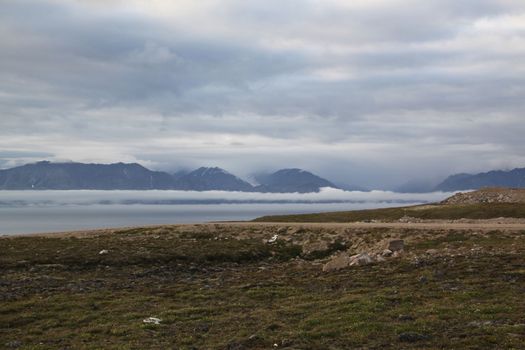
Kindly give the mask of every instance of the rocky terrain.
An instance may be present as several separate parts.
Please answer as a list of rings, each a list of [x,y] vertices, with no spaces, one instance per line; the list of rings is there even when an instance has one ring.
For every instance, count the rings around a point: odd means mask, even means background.
[[[419,223],[392,222],[323,224],[283,223],[230,223],[168,226],[0,238],[0,348],[13,349],[257,349],[281,348],[286,349],[428,349],[447,348],[482,349],[525,348],[525,224],[509,219],[501,224],[497,221],[455,222],[439,220]]]
[[[493,203],[525,203],[525,189],[494,188],[487,188],[485,189],[463,193],[458,193],[440,203],[444,205],[465,205],[470,204]]]

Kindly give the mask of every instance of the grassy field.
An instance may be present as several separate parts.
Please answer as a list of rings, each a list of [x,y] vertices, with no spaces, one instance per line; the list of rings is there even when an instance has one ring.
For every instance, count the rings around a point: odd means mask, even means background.
[[[443,230],[423,233],[409,229],[393,232],[384,228],[371,233],[341,231],[347,247],[352,247],[353,239],[378,240],[397,235],[407,241],[406,252],[402,257],[384,262],[327,273],[322,271],[322,261],[307,259],[298,240],[279,240],[274,244],[267,244],[261,239],[269,235],[258,227],[233,229],[226,226],[211,226],[189,230],[179,227],[125,230],[109,235],[97,235],[87,238],[61,237],[52,238],[28,237],[0,239],[0,348],[39,349],[265,349],[274,348],[297,349],[525,349],[525,232],[480,232]],[[316,237],[322,241],[333,232],[295,230],[292,237]],[[143,323],[148,316],[162,319],[159,325]]]
[[[371,220],[388,221],[395,221],[400,219],[405,216],[420,219],[440,219],[455,220],[464,218],[469,219],[487,219],[503,217],[516,218],[525,218],[525,203],[486,203],[482,204],[452,205],[432,205],[405,207],[350,211],[308,214],[292,215],[266,216],[254,220],[254,222],[354,222]]]

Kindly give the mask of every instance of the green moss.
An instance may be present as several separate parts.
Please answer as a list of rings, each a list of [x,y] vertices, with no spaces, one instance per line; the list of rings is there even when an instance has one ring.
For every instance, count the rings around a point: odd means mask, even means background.
[[[385,221],[396,221],[405,216],[421,219],[438,219],[455,220],[464,218],[469,219],[486,219],[504,217],[521,218],[525,218],[525,203],[484,203],[482,204],[460,205],[439,205],[425,206],[424,208],[416,207],[387,208],[381,209],[334,212],[296,215],[267,216],[255,219],[254,222],[356,222],[376,220]]]
[[[215,239],[209,235],[172,232],[159,236],[148,232],[128,232],[82,239],[45,238],[35,237],[0,239],[0,348],[11,342],[21,342],[21,349],[170,349],[267,349],[278,343],[279,348],[302,349],[392,348],[407,349],[459,348],[464,349],[525,348],[523,291],[525,287],[524,259],[525,243],[522,233],[492,232],[478,237],[458,232],[428,232],[430,244],[425,245],[425,239],[411,242],[407,249],[414,252],[427,246],[455,245],[468,251],[474,245],[486,248],[485,254],[427,258],[419,265],[408,259],[392,259],[386,263],[352,268],[331,273],[323,273],[320,266],[310,262],[296,263],[302,248],[282,241],[269,245],[260,240]],[[426,337],[413,343],[399,341],[399,335],[408,332],[421,334]],[[144,324],[143,320],[149,316],[163,319],[160,325]],[[408,229],[405,234],[413,240],[418,231]],[[381,239],[376,231],[369,233],[370,240]],[[98,255],[100,249],[109,249],[108,255]]]

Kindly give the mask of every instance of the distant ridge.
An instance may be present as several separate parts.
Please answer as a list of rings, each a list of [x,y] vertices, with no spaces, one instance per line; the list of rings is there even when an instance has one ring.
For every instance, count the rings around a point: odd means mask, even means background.
[[[253,192],[298,192],[302,193],[317,192],[323,187],[339,188],[329,181],[302,169],[283,169],[271,174],[261,177],[259,186],[255,186],[221,168],[215,167],[202,167],[190,172],[178,172],[174,174],[150,170],[136,163],[93,164],[77,163],[53,163],[46,160],[9,169],[0,170],[0,190],[71,190],[80,189],[103,190],[150,190],[154,189],[163,190],[170,189],[194,191],[206,191],[211,190]]]
[[[450,176],[437,186],[434,190],[448,192],[455,191],[481,189],[487,187],[525,188],[525,168],[517,168],[509,171],[496,170],[477,174],[458,174]]]
[[[293,168],[291,169],[283,169],[268,175],[259,175],[257,179],[261,185],[255,187],[255,190],[259,192],[279,192],[283,193],[292,192],[306,193],[311,192],[317,192],[324,187],[339,188],[329,181],[302,169]]]
[[[178,189],[202,191],[211,190],[236,191],[252,191],[253,187],[247,182],[221,168],[215,167],[202,167],[178,178],[175,182],[174,187]]]
[[[138,189],[142,190],[151,189],[168,189],[172,187],[173,179],[169,174],[150,170],[136,163],[127,164],[123,163],[107,164],[61,163],[53,163],[45,161],[29,164],[5,170],[0,170],[0,189],[9,189],[13,190],[26,189],[56,189],[60,190],[73,189],[99,189],[103,190],[118,189]]]

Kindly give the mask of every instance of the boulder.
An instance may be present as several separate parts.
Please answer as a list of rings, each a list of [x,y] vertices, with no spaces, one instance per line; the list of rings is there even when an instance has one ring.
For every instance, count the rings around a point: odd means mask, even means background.
[[[404,240],[392,240],[388,242],[388,244],[387,249],[393,252],[401,251],[404,250]]]
[[[348,267],[352,261],[350,257],[345,253],[342,253],[331,258],[331,260],[326,263],[323,267],[323,272],[335,271]]]

